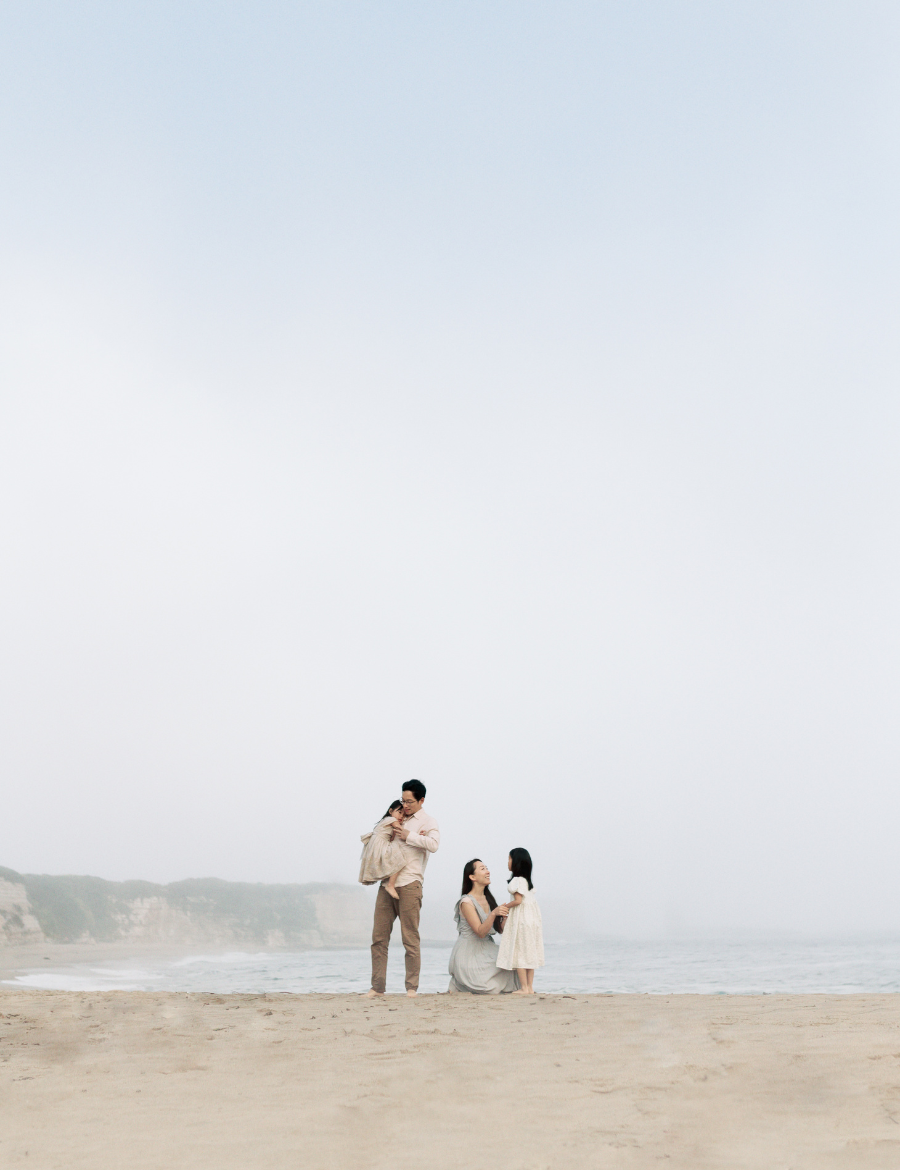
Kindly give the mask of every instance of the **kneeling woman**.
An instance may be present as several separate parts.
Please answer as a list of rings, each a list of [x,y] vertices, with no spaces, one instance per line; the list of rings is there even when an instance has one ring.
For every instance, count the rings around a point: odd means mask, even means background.
[[[454,908],[459,937],[452,950],[449,962],[450,992],[467,992],[477,994],[497,994],[513,992],[519,987],[515,972],[499,969],[496,965],[498,947],[490,936],[503,929],[503,922],[509,911],[505,905],[498,907],[489,887],[491,873],[479,859],[472,859],[464,868],[461,897]]]

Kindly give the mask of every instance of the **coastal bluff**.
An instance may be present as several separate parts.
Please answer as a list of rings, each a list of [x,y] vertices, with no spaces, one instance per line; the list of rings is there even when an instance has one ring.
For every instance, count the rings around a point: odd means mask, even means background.
[[[191,879],[161,885],[139,880],[115,882],[96,877],[22,874],[0,866],[0,945],[10,946],[46,943],[128,943],[222,947],[233,946],[294,947],[306,948],[367,945],[371,930],[371,903],[361,888],[333,883],[273,884],[231,882],[213,878]]]

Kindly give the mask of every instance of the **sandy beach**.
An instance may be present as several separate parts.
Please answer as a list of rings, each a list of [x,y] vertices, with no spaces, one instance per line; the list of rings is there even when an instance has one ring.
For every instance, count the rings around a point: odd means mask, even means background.
[[[5,990],[0,993],[0,1161],[5,1166],[94,1170],[200,1168],[438,1167],[531,1170],[565,1167],[701,1167],[800,1170],[807,1167],[894,1168],[900,1164],[900,996],[684,996],[388,997],[373,1001],[353,996],[220,996],[120,992],[88,993]]]

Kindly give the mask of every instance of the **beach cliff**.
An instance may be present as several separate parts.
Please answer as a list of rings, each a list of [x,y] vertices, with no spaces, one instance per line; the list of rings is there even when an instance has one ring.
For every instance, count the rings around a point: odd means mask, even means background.
[[[0,945],[20,945],[45,942],[86,943],[131,942],[145,944],[213,946],[313,947],[366,944],[371,927],[371,903],[359,887],[326,883],[272,885],[232,882],[212,878],[192,879],[161,885],[143,881],[114,882],[95,877],[22,874],[0,866]]]

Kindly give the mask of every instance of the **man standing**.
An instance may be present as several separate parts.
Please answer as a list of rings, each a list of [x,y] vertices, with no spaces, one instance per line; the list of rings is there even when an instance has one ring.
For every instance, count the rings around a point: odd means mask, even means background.
[[[385,994],[385,988],[389,941],[395,918],[400,917],[402,939],[405,950],[406,990],[408,996],[416,996],[418,987],[420,968],[419,923],[424,873],[429,854],[437,851],[441,838],[436,820],[422,811],[427,788],[418,780],[413,779],[405,784],[402,791],[403,827],[394,831],[394,838],[403,841],[406,864],[394,880],[398,898],[391,898],[381,883],[379,887],[375,907],[371,952],[372,960],[372,977],[370,997]]]

